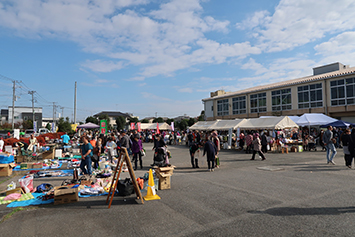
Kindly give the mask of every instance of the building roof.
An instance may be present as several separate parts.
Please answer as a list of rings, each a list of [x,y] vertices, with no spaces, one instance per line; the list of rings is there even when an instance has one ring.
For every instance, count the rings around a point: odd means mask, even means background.
[[[349,68],[323,74],[310,76],[294,79],[289,80],[265,85],[258,86],[242,90],[234,92],[227,93],[222,95],[211,97],[201,100],[203,101],[207,101],[211,100],[240,95],[258,92],[267,90],[272,89],[283,88],[281,87],[291,86],[304,83],[314,82],[326,79],[355,74],[355,67],[350,67],[352,68]]]
[[[103,114],[107,114],[110,117],[117,117],[122,116],[126,118],[129,117],[131,117],[131,115],[127,113],[123,113],[118,111],[103,111],[98,113],[92,116],[97,117],[98,117]]]

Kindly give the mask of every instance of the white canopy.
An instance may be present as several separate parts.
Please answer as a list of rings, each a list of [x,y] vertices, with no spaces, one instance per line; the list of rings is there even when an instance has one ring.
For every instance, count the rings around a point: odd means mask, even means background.
[[[209,126],[210,127],[218,121],[199,121],[193,125],[188,129],[193,130],[209,130]]]
[[[337,119],[332,118],[326,115],[319,113],[306,113],[302,115],[297,122],[298,125],[301,126],[315,126],[327,124],[337,121]]]
[[[156,130],[157,128],[157,123],[141,123],[141,129],[144,130]],[[165,123],[159,123],[159,130],[172,130],[171,125],[170,127],[167,123],[163,122]],[[136,128],[138,128],[137,126],[136,124]]]
[[[283,129],[298,128],[298,125],[294,122],[287,116],[283,116],[279,117],[274,117],[258,118],[246,119],[239,124],[238,126],[242,129]]]
[[[217,120],[216,123],[215,123],[208,128],[208,130],[228,131],[231,127],[234,130],[236,130],[239,125],[240,124],[246,119],[236,119],[234,120]]]

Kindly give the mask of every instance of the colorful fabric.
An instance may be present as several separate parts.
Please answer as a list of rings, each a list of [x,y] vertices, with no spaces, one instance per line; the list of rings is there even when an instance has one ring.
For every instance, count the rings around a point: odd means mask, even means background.
[[[46,195],[43,193],[27,193],[29,194],[24,194],[22,198],[21,196],[21,200],[23,198],[25,199],[20,201],[20,200],[13,202],[6,206],[10,208],[15,207],[21,207],[33,205],[41,205],[54,203],[54,199],[51,199],[43,201],[42,198],[42,196]],[[31,194],[33,198],[31,199],[29,199],[30,197]]]

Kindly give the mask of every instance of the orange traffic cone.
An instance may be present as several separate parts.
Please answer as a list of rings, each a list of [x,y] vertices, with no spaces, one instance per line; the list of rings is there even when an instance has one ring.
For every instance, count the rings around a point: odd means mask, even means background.
[[[157,200],[161,199],[156,193],[156,192],[153,176],[152,169],[150,169],[149,174],[148,185],[147,194],[144,198],[144,200]]]

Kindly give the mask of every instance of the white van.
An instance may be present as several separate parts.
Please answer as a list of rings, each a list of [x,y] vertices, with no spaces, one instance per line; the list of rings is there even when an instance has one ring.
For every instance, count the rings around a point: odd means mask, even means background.
[[[50,131],[46,128],[40,128],[38,131],[39,134],[43,134],[50,133]]]

